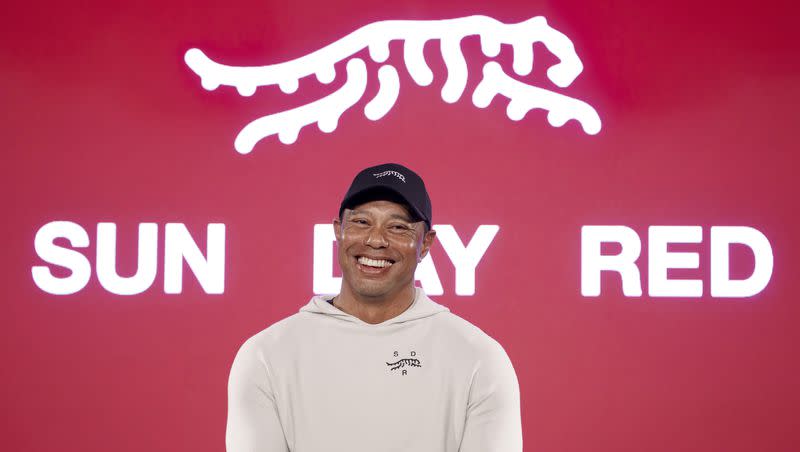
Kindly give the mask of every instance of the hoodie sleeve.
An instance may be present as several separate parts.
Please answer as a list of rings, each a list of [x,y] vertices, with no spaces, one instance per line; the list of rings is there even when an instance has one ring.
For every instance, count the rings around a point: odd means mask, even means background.
[[[284,433],[280,422],[273,392],[271,387],[269,369],[263,355],[254,345],[252,341],[247,341],[242,345],[233,362],[228,383],[228,412],[226,432],[226,452],[289,452]]]
[[[503,348],[495,340],[493,346],[481,362],[474,376],[469,395],[464,433],[459,452],[522,452],[522,433],[519,383],[511,362]]]

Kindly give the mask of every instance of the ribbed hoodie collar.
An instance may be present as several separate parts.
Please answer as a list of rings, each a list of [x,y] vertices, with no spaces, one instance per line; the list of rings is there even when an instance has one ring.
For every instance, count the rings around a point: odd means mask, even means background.
[[[415,287],[415,298],[411,306],[402,313],[395,317],[378,324],[370,324],[352,315],[340,310],[327,301],[334,297],[334,295],[320,295],[312,297],[308,304],[301,308],[299,312],[307,312],[335,317],[342,320],[374,327],[408,322],[428,317],[443,312],[449,312],[448,308],[435,302],[426,296],[423,290],[419,287]]]

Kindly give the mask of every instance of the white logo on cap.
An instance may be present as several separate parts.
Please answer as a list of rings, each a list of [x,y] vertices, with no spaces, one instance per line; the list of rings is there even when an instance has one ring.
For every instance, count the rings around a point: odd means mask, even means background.
[[[403,61],[416,85],[427,86],[433,82],[433,74],[425,59],[423,51],[426,41],[439,39],[441,52],[447,71],[447,78],[441,90],[441,98],[448,103],[454,103],[461,97],[467,85],[468,68],[461,47],[462,38],[479,35],[483,53],[490,58],[498,56],[502,43],[513,47],[513,72],[519,76],[529,75],[533,67],[533,44],[540,41],[560,61],[547,69],[547,78],[560,89],[569,86],[584,69],[570,38],[549,26],[545,18],[540,16],[515,24],[505,24],[490,17],[478,15],[447,20],[390,20],[371,23],[328,45],[301,57],[280,63],[253,67],[228,66],[211,60],[200,49],[192,48],[185,53],[184,60],[191,70],[200,76],[202,87],[211,91],[222,85],[235,87],[241,96],[252,96],[258,87],[276,85],[285,93],[296,92],[300,78],[314,74],[319,82],[329,85],[336,77],[335,64],[346,60],[346,79],[343,86],[326,96],[299,107],[264,116],[249,123],[237,135],[234,146],[240,154],[250,153],[257,142],[274,134],[284,144],[294,144],[302,127],[316,123],[322,132],[331,133],[337,128],[341,115],[360,101],[366,91],[368,75],[366,61],[353,55],[367,49],[370,58],[377,63],[385,63],[390,56],[389,43],[394,40],[404,41]],[[546,109],[548,122],[556,128],[573,119],[579,122],[585,133],[595,135],[601,130],[601,121],[595,109],[587,103],[560,93],[522,82],[508,75],[496,60],[483,65],[482,78],[472,94],[472,103],[479,108],[485,108],[499,95],[510,99],[505,112],[510,120],[519,121],[532,109]],[[374,122],[385,116],[395,104],[399,93],[400,80],[396,68],[390,64],[382,64],[377,73],[379,84],[378,93],[364,105],[364,114]]]
[[[373,174],[376,178],[380,178],[385,176],[387,175],[391,175],[395,176],[399,179],[404,183],[406,182],[404,175],[396,171],[390,170],[389,171],[385,171],[381,173],[373,173]]]

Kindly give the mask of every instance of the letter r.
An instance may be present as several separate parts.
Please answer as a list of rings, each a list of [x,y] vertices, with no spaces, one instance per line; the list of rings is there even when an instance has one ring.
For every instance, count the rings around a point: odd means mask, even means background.
[[[638,297],[642,295],[640,273],[636,263],[641,251],[641,242],[636,232],[631,228],[624,226],[602,226],[586,225],[581,228],[581,292],[583,296],[590,297],[600,296],[601,290],[601,271],[615,271],[621,275],[623,294],[627,297]],[[619,243],[622,247],[621,253],[615,255],[605,256],[601,254],[601,245],[605,242]]]

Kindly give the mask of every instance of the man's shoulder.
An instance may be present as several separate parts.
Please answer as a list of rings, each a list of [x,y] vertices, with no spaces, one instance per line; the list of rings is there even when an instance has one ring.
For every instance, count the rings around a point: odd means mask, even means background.
[[[439,328],[444,340],[453,341],[453,345],[469,348],[473,352],[481,355],[502,353],[505,356],[505,351],[498,341],[480,328],[466,319],[452,312],[447,312],[438,315]]]
[[[242,350],[262,351],[268,351],[295,341],[302,332],[304,324],[309,320],[309,316],[303,312],[299,312],[282,319],[274,323],[254,334],[244,341],[241,347]]]
[[[484,382],[491,382],[498,378],[505,381],[516,380],[516,374],[509,356],[505,349],[497,340],[469,321],[453,313],[447,313],[448,315],[442,316],[441,321],[443,328],[445,344],[454,358],[466,360],[484,376]]]

